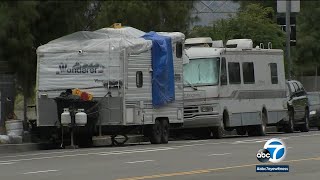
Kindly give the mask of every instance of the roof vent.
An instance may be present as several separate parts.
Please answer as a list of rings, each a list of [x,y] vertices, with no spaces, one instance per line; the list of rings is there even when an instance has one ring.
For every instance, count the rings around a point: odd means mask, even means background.
[[[199,46],[200,47],[212,47],[212,39],[209,37],[199,37],[197,38],[189,38],[185,40],[185,47]]]
[[[252,49],[253,47],[253,41],[250,39],[231,39],[233,40],[228,40],[226,44],[226,47],[229,48],[237,48],[248,49]]]
[[[212,47],[215,48],[223,48],[224,47],[223,42],[222,40],[215,40],[217,41],[212,41]]]

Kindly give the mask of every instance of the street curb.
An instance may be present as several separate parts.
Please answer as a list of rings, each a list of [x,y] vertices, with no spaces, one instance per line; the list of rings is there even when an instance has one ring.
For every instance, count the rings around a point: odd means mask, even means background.
[[[4,154],[19,153],[24,152],[35,151],[41,149],[41,144],[35,143],[26,143],[22,144],[0,144],[0,154]]]

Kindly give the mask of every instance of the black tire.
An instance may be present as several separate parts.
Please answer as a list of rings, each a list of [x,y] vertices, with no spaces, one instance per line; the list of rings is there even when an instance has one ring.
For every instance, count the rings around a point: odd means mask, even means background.
[[[168,120],[162,120],[161,123],[162,134],[161,135],[161,143],[163,144],[167,144],[169,140],[169,124]]]
[[[222,120],[220,123],[220,126],[216,127],[212,127],[211,130],[213,137],[213,138],[218,139],[219,139],[223,138],[224,134],[224,124]]]
[[[289,119],[288,124],[285,125],[284,129],[285,133],[293,133],[295,129],[294,126],[294,116],[293,111],[289,111]]]
[[[263,122],[259,125],[249,126],[248,129],[248,135],[251,136],[265,136],[266,134],[267,121],[267,117],[265,113],[262,113],[262,117],[261,122]]]
[[[318,126],[318,130],[320,130],[320,126]]]
[[[241,136],[246,135],[247,131],[248,130],[244,127],[238,127],[237,126],[236,131],[238,135],[243,135]]]
[[[309,132],[310,129],[309,124],[309,112],[306,108],[305,112],[304,123],[305,124],[301,125],[300,130],[302,132]]]
[[[260,136],[264,136],[266,135],[267,121],[267,115],[264,113],[262,113],[262,124],[257,126],[257,135]]]
[[[151,144],[160,144],[161,142],[162,131],[161,124],[157,119],[155,122],[155,124],[151,125],[150,128],[150,138],[149,136]]]

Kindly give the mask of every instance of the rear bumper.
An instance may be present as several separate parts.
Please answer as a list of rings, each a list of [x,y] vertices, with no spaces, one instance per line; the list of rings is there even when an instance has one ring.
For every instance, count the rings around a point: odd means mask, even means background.
[[[221,120],[221,116],[217,114],[218,115],[204,115],[192,117],[185,117],[184,119],[184,123],[182,128],[194,128],[205,127],[220,126]]]

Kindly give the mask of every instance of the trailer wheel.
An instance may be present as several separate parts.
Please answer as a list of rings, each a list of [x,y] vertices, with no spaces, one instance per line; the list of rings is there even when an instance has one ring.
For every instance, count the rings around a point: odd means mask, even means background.
[[[247,129],[244,127],[238,127],[237,126],[236,131],[238,135],[242,135],[242,136],[246,134],[247,133]]]
[[[304,123],[305,124],[301,125],[300,130],[302,132],[308,132],[310,128],[309,127],[309,112],[307,108],[305,111]]]
[[[294,131],[294,115],[292,110],[290,110],[289,113],[289,119],[288,124],[285,125],[284,129],[285,133],[293,133]]]
[[[167,144],[169,140],[169,124],[168,120],[164,119],[161,121],[161,127],[162,131],[161,138],[161,143],[163,144]]]
[[[151,144],[159,144],[161,143],[162,129],[161,122],[160,124],[159,120],[155,120],[155,124],[151,125],[150,128],[150,138],[149,136]]]

